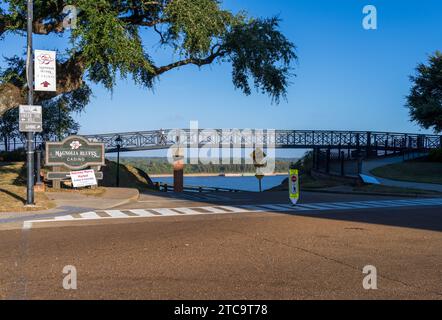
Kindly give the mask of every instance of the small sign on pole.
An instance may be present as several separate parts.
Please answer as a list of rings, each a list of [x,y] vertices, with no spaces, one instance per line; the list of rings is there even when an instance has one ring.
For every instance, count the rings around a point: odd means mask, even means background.
[[[290,199],[294,206],[298,203],[300,196],[299,172],[299,171],[295,169],[290,169],[289,176],[289,185]]]
[[[81,171],[78,171],[70,172],[70,174],[72,182],[74,188],[80,188],[90,186],[96,186],[98,185],[96,177],[94,170],[85,170]]]
[[[56,52],[54,51],[35,50],[35,57],[34,61],[35,73],[35,91],[56,92]]]
[[[38,106],[20,105],[19,108],[19,132],[42,132],[42,107]]]

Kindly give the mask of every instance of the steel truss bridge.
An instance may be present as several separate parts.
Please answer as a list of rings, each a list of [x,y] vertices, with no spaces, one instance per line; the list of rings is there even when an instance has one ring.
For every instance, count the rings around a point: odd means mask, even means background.
[[[242,148],[254,148],[259,145],[264,148],[287,149],[333,149],[337,150],[344,149],[372,151],[428,150],[442,148],[442,136],[400,133],[378,132],[346,131],[289,130],[224,130],[220,129],[214,130],[187,130],[162,130],[141,132],[106,134],[90,135],[86,136],[90,141],[104,142],[107,154],[119,151],[124,152],[167,149],[174,146],[217,148],[225,147]]]
[[[219,148],[223,147],[238,148],[254,148],[258,146],[265,148],[289,149],[363,150],[369,152],[380,151],[427,150],[442,148],[442,136],[434,135],[380,132],[299,130],[225,130],[219,129],[175,130],[160,130],[140,132],[86,135],[87,139],[94,142],[101,142],[105,144],[106,153],[125,152],[169,149],[174,146],[189,147]],[[8,149],[13,150],[24,146],[24,141],[20,140],[8,142]],[[4,140],[0,145],[0,150],[5,150]],[[41,145],[41,141],[36,139],[36,146]]]

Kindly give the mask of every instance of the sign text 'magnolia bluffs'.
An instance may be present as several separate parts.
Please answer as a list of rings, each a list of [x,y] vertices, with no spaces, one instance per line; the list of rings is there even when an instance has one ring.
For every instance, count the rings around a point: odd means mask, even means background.
[[[103,143],[93,143],[82,137],[78,136],[71,136],[60,142],[50,142],[46,143],[46,166],[63,166],[73,170],[80,170],[88,167],[89,166],[105,166],[105,152]]]

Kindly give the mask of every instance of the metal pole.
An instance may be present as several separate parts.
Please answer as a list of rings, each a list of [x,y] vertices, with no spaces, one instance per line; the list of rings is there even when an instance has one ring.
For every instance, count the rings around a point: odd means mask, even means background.
[[[42,184],[41,177],[41,156],[42,152],[41,149],[38,149],[35,154],[36,154],[36,183],[37,185],[41,185]]]
[[[32,45],[33,25],[33,0],[27,0],[27,73],[28,95],[28,105],[33,105],[33,76],[34,78],[33,69],[33,49]],[[27,145],[27,194],[26,205],[34,205],[34,133],[29,131],[26,135]]]
[[[116,185],[117,189],[120,185],[120,175],[119,177],[120,171],[120,145],[117,145],[117,170]]]

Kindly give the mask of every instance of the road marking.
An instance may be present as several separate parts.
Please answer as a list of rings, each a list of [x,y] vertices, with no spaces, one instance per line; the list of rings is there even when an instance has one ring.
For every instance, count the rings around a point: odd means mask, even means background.
[[[105,210],[107,211],[103,211],[111,217],[114,218],[122,218],[120,217],[124,218],[128,216],[122,212],[118,210]]]
[[[140,209],[135,209],[137,210],[127,210],[138,216],[143,217],[152,217],[156,216],[156,215],[148,211]]]
[[[84,213],[80,214],[81,218],[78,218],[80,219],[82,218],[87,219],[94,219],[103,218],[96,213],[94,212],[86,212],[88,213]]]
[[[175,208],[173,209],[184,214],[191,215],[200,215],[204,214],[204,213],[197,211],[191,208]],[[206,207],[204,207],[204,210],[206,210]],[[201,209],[203,209],[202,207]]]
[[[152,211],[156,212],[161,215],[164,216],[177,216],[181,214],[170,209],[149,209]]]
[[[231,206],[215,206],[193,207],[169,208],[136,209],[132,210],[112,210],[98,211],[106,213],[107,217],[100,216],[97,212],[87,212],[74,215],[59,216],[51,219],[27,221],[23,222],[23,230],[29,230],[37,223],[41,223],[71,221],[94,220],[117,219],[140,218],[168,217],[179,216],[223,214],[256,213],[273,211],[294,214],[301,212],[341,211],[347,211],[359,209],[394,208],[421,206],[442,206],[442,197],[435,199],[397,200],[367,201],[334,203],[321,203],[303,204],[295,206],[287,204],[264,204]]]
[[[65,216],[63,216],[55,217],[55,220],[60,221],[64,221],[75,220],[75,218],[73,216],[69,215]]]

